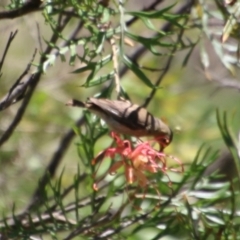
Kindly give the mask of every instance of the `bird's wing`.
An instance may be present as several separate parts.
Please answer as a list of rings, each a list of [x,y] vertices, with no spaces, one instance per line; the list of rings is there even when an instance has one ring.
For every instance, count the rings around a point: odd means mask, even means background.
[[[151,127],[154,122],[154,118],[146,109],[139,106],[128,101],[111,100],[107,99],[103,99],[89,98],[88,103],[88,104],[92,104],[91,108],[99,108],[103,111],[104,111],[106,115],[113,118],[128,127],[132,129],[146,129]]]

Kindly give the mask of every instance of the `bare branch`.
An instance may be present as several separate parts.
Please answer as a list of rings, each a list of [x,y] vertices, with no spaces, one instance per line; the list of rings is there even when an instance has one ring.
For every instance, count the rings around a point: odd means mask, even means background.
[[[110,43],[112,48],[112,55],[114,71],[115,86],[116,92],[118,96],[119,97],[121,89],[119,75],[119,70],[118,57],[118,53],[117,55],[118,50],[116,44],[116,43],[113,37],[110,39]]]
[[[14,119],[2,136],[1,135],[0,142],[0,146],[2,146],[10,137],[21,120],[24,114],[30,100],[39,81],[41,77],[42,73],[41,69],[35,74],[33,74],[29,80],[30,81],[29,85],[29,89],[16,115]],[[58,31],[62,31],[65,27],[71,18],[70,17],[66,17],[63,22],[63,23],[59,25],[56,31],[52,36],[50,40],[53,44],[58,40]],[[50,53],[52,51],[52,47],[48,45],[45,51],[40,60],[39,66],[43,66],[42,65],[46,59],[46,55]],[[61,19],[61,15],[60,14],[59,19]]]
[[[74,131],[71,129],[64,135],[60,142],[56,151],[53,156],[40,181],[39,187],[36,190],[32,197],[32,199],[29,205],[26,209],[26,211],[28,211],[39,205],[42,190],[45,187],[49,179],[49,178],[53,177],[59,164],[61,160],[68,148],[71,142],[75,135]],[[135,59],[140,57],[146,50],[143,46],[141,48],[136,51],[138,52],[133,53],[132,57],[131,58]],[[84,118],[80,118],[76,124],[77,126],[81,126],[84,122]],[[127,68],[124,67],[121,71],[120,76],[122,76],[127,72]],[[170,28],[171,24],[169,24],[165,26],[164,25],[163,30],[168,30],[166,29]],[[187,3],[187,7],[185,4],[184,6],[185,8],[190,6]],[[178,13],[182,11],[183,11],[183,9],[179,9]]]
[[[1,76],[1,71],[6,55],[11,43],[15,37],[18,31],[17,29],[14,33],[12,32],[11,32],[6,46],[1,60],[0,63],[0,78]]]
[[[44,2],[41,0],[29,0],[25,2],[20,8],[8,11],[0,12],[0,19],[11,19],[15,18],[20,17],[34,11],[40,10],[40,5]]]
[[[40,182],[39,186],[38,186],[33,195],[30,203],[26,209],[26,211],[30,210],[35,207],[38,206],[41,196],[41,194],[47,183],[49,179],[50,178],[54,176],[63,156],[66,152],[72,140],[75,136],[75,133],[73,129],[70,129],[62,138],[59,143],[58,148],[54,154],[42,177],[39,182]],[[83,121],[85,121],[83,117],[82,117],[74,124],[79,127],[85,122]]]
[[[174,56],[174,54],[177,49],[177,45],[175,45],[175,46],[172,50],[165,66],[163,71],[160,75],[155,84],[156,87],[158,87],[162,81],[164,77],[168,71],[169,69]],[[157,88],[154,88],[146,99],[143,105],[143,107],[147,107],[151,100],[154,96],[156,94]],[[181,42],[180,41],[185,30],[186,29],[182,29],[179,35],[178,36],[177,42]],[[186,5],[179,10],[177,11],[181,13],[183,11],[185,12],[186,10]],[[187,10],[188,8],[190,11],[189,3],[187,6]],[[193,2],[192,3],[193,5]]]
[[[159,4],[163,2],[163,0],[156,0],[153,2],[148,6],[143,8],[142,11],[146,12],[145,11],[155,10],[155,9]],[[138,17],[134,16],[136,17],[131,18],[130,20],[126,22],[126,26],[128,27],[134,23],[134,22],[138,20]]]
[[[39,45],[40,51],[43,52],[43,47],[40,35],[40,30],[39,23],[36,23],[37,28],[37,32]]]
[[[240,82],[236,80],[230,79],[221,79],[223,80],[211,79],[213,80],[219,84],[219,87],[224,88],[232,88],[237,90],[240,91]]]
[[[132,61],[136,62],[136,59],[138,59],[148,50],[143,46],[141,46],[136,49],[136,51],[128,58]],[[191,5],[192,6],[194,1],[190,1],[188,2],[175,12],[175,14],[180,14],[186,12],[186,11],[191,9]],[[152,89],[154,90],[150,93],[150,95],[145,101],[145,103],[143,103],[144,108],[145,107],[149,104],[150,100],[154,95],[156,91],[156,90]],[[119,73],[120,78],[121,77],[124,76],[127,72],[128,71],[128,67],[126,65],[122,67]],[[167,22],[161,29],[161,31],[169,31],[172,26],[172,24],[171,22]],[[157,86],[159,85],[165,73],[162,73],[158,80],[156,82]],[[158,2],[154,2],[153,4],[149,6],[149,10],[154,8],[154,7],[158,5]],[[129,26],[129,24],[133,24],[135,22],[130,20],[126,25]],[[167,71],[168,67],[167,67],[170,63],[170,62],[166,64],[165,71]],[[171,62],[171,58],[169,58],[169,59]],[[148,8],[145,9],[148,10]],[[155,36],[150,36],[153,37]]]
[[[41,73],[37,73],[33,75],[32,75],[28,81],[29,90],[28,91],[22,103],[22,104],[18,110],[14,119],[8,128],[1,137],[0,140],[0,146],[2,145],[9,139],[16,127],[19,123],[21,120],[26,109],[34,91],[37,84],[40,79]]]
[[[40,180],[41,185],[40,187],[38,186],[33,195],[29,205],[27,206],[26,211],[30,210],[38,204],[42,189],[44,189],[48,181],[48,177],[53,177],[55,174],[56,170],[60,163],[72,140],[75,136],[75,132],[71,128],[62,138],[56,150],[51,159],[49,164]],[[70,39],[74,39],[74,38],[79,32],[82,28],[83,24],[81,21],[73,31],[71,35],[70,36],[69,41],[64,44],[63,46],[65,46],[69,43]],[[82,117],[75,123],[79,128],[85,122],[84,118]],[[58,51],[57,56],[59,53]]]
[[[72,131],[74,130],[69,130],[63,137],[58,146],[58,147],[51,160],[50,163],[46,169],[46,170],[40,181],[41,190],[39,187],[38,187],[32,197],[31,203],[29,205],[26,210],[29,210],[36,206],[39,202],[38,203],[41,193],[42,189],[44,188],[47,183],[48,178],[54,176],[56,169],[58,166],[64,154],[67,150],[71,142],[75,135],[76,134]],[[143,47],[142,47],[132,54],[131,59],[135,59],[140,57],[147,50]],[[123,67],[120,72],[120,76],[123,76],[127,71],[127,67]],[[75,125],[80,126],[84,123],[84,119],[79,119],[79,121]],[[171,26],[171,24],[167,24],[167,25],[163,27],[163,30],[168,30]],[[189,7],[189,4],[186,5],[178,11],[178,13],[183,11],[186,7]],[[132,21],[131,24],[133,23]]]
[[[5,109],[23,98],[27,88],[31,82],[31,77],[27,80],[23,82],[20,82],[23,78],[26,74],[27,75],[30,69],[32,63],[36,55],[37,51],[36,49],[30,62],[24,71],[16,81],[10,89],[8,93],[0,100],[0,111],[4,110]]]

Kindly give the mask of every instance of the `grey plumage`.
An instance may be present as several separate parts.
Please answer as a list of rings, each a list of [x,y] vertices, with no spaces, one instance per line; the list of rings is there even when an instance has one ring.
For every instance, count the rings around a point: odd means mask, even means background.
[[[138,137],[145,136],[153,136],[160,141],[163,145],[167,145],[171,142],[172,138],[172,132],[170,128],[161,120],[155,117],[144,108],[125,100],[113,100],[105,99],[89,98],[85,103],[77,100],[73,100],[66,105],[82,107],[86,108],[104,120],[111,129],[119,133]]]

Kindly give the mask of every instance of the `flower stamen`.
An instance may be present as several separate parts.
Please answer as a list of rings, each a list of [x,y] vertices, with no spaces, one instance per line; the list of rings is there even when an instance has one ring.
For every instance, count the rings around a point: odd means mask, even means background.
[[[118,134],[112,131],[111,136],[114,140],[116,147],[108,148],[98,154],[96,158],[93,159],[92,164],[100,163],[94,175],[96,174],[102,161],[106,157],[110,157],[113,161],[117,155],[121,158],[112,164],[108,171],[109,175],[115,175],[118,170],[122,167],[124,168],[124,173],[127,184],[137,183],[135,184],[144,189],[143,199],[146,194],[146,190],[149,184],[149,180],[145,174],[146,172],[153,173],[161,172],[167,176],[169,180],[169,187],[172,183],[166,171],[179,172],[183,172],[184,170],[183,165],[180,160],[173,156],[165,154],[164,152],[160,152],[156,150],[151,146],[149,142],[140,142],[134,147],[129,140],[122,140]],[[182,169],[168,168],[167,165],[167,160],[168,158],[172,159],[180,165]],[[97,190],[97,183],[94,183],[93,188],[95,190]],[[161,195],[155,185],[155,189],[158,195]]]

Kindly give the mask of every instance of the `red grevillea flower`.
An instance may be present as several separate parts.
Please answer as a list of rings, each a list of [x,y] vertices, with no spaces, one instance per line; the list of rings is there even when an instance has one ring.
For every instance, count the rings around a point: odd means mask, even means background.
[[[98,154],[98,155],[94,160],[93,158],[92,164],[96,164],[101,158],[99,158],[100,155],[104,157],[109,157],[114,160],[117,155],[121,156],[119,161],[114,162],[107,172],[114,175],[119,168],[123,167],[126,180],[129,184],[135,183],[141,187],[146,188],[149,181],[148,180],[144,172],[156,173],[160,171],[166,174],[167,170],[178,172],[183,172],[183,166],[181,162],[177,159],[162,152],[159,152],[152,148],[149,142],[142,142],[137,145],[134,148],[129,140],[122,140],[119,135],[112,131],[111,136],[115,140],[116,147],[108,148]],[[172,168],[168,169],[166,161],[169,157],[173,159],[181,166],[181,170],[176,169]],[[93,187],[97,191],[97,184],[95,183]]]

